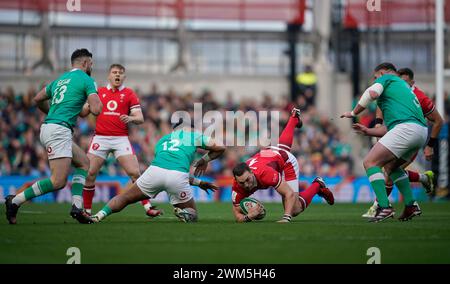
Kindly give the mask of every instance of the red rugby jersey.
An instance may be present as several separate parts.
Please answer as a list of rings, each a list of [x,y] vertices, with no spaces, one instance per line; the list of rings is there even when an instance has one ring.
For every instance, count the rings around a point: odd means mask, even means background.
[[[111,136],[128,136],[128,126],[118,118],[122,115],[129,115],[132,109],[136,108],[140,108],[140,104],[139,99],[132,89],[122,86],[115,90],[114,91],[108,83],[108,86],[98,88],[98,94],[100,99],[103,104],[103,108],[101,114],[97,116],[95,132],[96,135]]]
[[[239,204],[242,199],[251,195],[258,190],[272,187],[277,188],[281,184],[284,167],[289,157],[284,150],[277,150],[268,148],[261,151],[246,161],[256,178],[257,182],[257,186],[251,191],[247,191],[240,186],[235,180],[232,187],[232,201],[235,205]]]
[[[435,109],[435,106],[432,100],[428,97],[425,94],[422,90],[415,85],[411,88],[418,99],[422,109],[423,113],[425,117],[432,113]]]

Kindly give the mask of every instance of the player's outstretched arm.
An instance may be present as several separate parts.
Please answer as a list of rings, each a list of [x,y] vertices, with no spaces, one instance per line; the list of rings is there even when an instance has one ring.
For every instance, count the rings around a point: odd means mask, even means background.
[[[285,221],[289,222],[293,215],[296,202],[298,202],[298,194],[293,191],[288,184],[284,181],[282,181],[280,185],[276,188],[276,191],[282,196],[284,207],[284,214],[283,218],[278,222]]]
[[[208,153],[203,156],[202,158],[195,162],[194,166],[195,168],[194,175],[197,176],[202,175],[205,171],[207,167],[209,161],[213,160],[219,157],[224,153],[226,148],[224,146],[220,146],[218,145],[211,139],[209,143],[203,147],[202,148],[209,151],[208,152]]]
[[[380,83],[376,83],[370,87],[364,92],[354,110],[350,112],[346,112],[340,116],[342,117],[340,118],[352,118],[356,116],[366,109],[369,104],[373,101],[375,100],[383,93],[384,89],[383,85],[380,84]]]
[[[96,116],[98,116],[102,111],[103,105],[98,95],[99,94],[93,93],[88,96],[88,103],[90,111],[90,112]]]
[[[192,185],[200,187],[201,189],[205,191],[209,194],[208,190],[210,190],[213,192],[214,192],[219,189],[219,187],[213,183],[203,181],[194,177],[189,177],[189,183]]]
[[[49,106],[48,102],[49,96],[48,98],[45,86],[41,91],[39,91],[35,97],[33,99],[36,104],[41,111],[47,114],[49,110]]]
[[[358,134],[361,134],[366,136],[377,137],[383,137],[387,132],[387,128],[383,125],[380,126],[375,128],[369,128],[361,124],[357,123],[355,124],[353,124],[352,127]]]

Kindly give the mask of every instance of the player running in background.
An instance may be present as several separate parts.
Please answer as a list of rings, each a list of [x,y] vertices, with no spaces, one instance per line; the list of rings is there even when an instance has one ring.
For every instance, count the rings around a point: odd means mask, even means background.
[[[20,194],[6,196],[6,216],[10,224],[16,224],[16,217],[19,207],[25,202],[43,194],[59,190],[65,187],[72,163],[75,168],[72,181],[72,198],[73,202],[70,215],[81,223],[90,223],[90,218],[83,210],[82,192],[89,167],[89,161],[83,150],[72,141],[73,129],[86,101],[89,101],[86,111],[98,116],[102,109],[102,104],[98,96],[95,82],[90,76],[93,64],[92,55],[87,49],[79,49],[74,51],[71,57],[72,70],[63,74],[57,79],[48,85],[37,94],[34,99],[40,110],[48,114],[40,130],[40,140],[47,151],[51,173],[50,178],[39,180]]]
[[[382,170],[383,166],[386,175],[390,177],[403,195],[405,208],[399,220],[408,220],[421,213],[414,200],[408,176],[401,166],[412,159],[417,151],[425,145],[428,134],[428,128],[419,101],[406,82],[397,76],[396,67],[390,63],[383,63],[376,67],[374,71],[375,83],[364,92],[353,112],[345,112],[341,117],[353,118],[362,112],[375,99],[384,117],[384,122],[388,131],[372,148],[365,158],[363,163],[370,182],[375,192],[378,202],[376,213],[369,221],[374,222],[379,222],[394,216],[395,210],[390,206],[386,190],[385,177]]]
[[[174,125],[174,131],[162,137],[157,143],[155,149],[155,157],[151,164],[143,174],[124,192],[115,197],[94,216],[92,218],[94,222],[99,222],[109,215],[120,211],[128,205],[143,200],[156,197],[162,191],[166,191],[173,206],[175,215],[182,221],[187,222],[197,222],[197,210],[190,185],[195,185],[206,191],[210,189],[214,191],[219,188],[215,185],[189,176],[189,169],[194,159],[194,155],[198,148],[204,149],[209,151],[195,165],[195,175],[202,174],[206,169],[209,161],[217,158],[223,154],[225,147],[216,145],[210,138],[192,130],[192,127],[183,127],[183,121],[182,119]]]
[[[438,135],[443,123],[443,119],[435,107],[434,103],[427,97],[423,91],[418,88],[415,84],[413,71],[408,68],[398,69],[398,75],[409,84],[412,90],[417,97],[422,109],[422,111],[427,120],[432,123],[432,127],[430,137],[426,147],[424,149],[425,158],[430,161],[433,156],[433,148],[436,143]],[[431,170],[424,173],[420,173],[413,171],[407,170],[407,172],[410,182],[421,182],[427,193],[431,195],[434,190],[434,174]],[[382,134],[384,135],[387,130],[383,125],[383,120],[381,110],[377,108],[376,128],[383,127],[383,130],[379,129],[375,131],[378,135]],[[353,127],[357,132],[369,136],[373,136],[373,129],[369,129],[361,124],[354,124]],[[376,211],[377,205],[377,201],[372,205],[369,209],[362,217],[369,218],[373,217]],[[391,193],[393,188],[392,180],[388,177],[386,177],[386,189],[388,197]],[[413,156],[412,160],[401,166],[404,170],[412,163],[416,156]],[[418,210],[417,214],[420,214],[420,208],[416,202]]]
[[[98,91],[99,96],[104,106],[103,110],[96,120],[96,124],[95,133],[92,139],[87,155],[90,161],[90,166],[83,192],[84,207],[87,213],[91,214],[92,203],[95,192],[95,180],[109,153],[113,153],[120,165],[131,179],[134,183],[140,175],[139,163],[128,137],[128,123],[139,124],[143,123],[144,119],[140,105],[139,99],[132,89],[124,86],[124,82],[126,78],[125,71],[125,67],[119,64],[112,64],[109,69],[108,79],[109,83],[106,87],[100,87]],[[148,216],[153,217],[160,215],[161,211],[151,206],[150,202],[147,198],[146,200],[141,201]]]
[[[250,209],[246,216],[242,211],[239,206],[241,200],[251,195],[257,191],[273,187],[282,197],[284,209],[284,216],[277,222],[284,223],[290,222],[292,218],[298,215],[306,209],[316,194],[325,199],[330,205],[334,205],[334,198],[332,193],[326,186],[322,178],[317,177],[307,189],[299,193],[299,166],[296,158],[290,152],[293,141],[294,132],[295,128],[301,128],[302,124],[300,117],[300,110],[294,108],[288,122],[279,139],[278,147],[271,146],[262,150],[244,163],[240,163],[233,169],[233,173],[235,180],[232,189],[232,193],[233,213],[237,222],[250,222],[256,218],[262,211],[261,206],[256,206]]]

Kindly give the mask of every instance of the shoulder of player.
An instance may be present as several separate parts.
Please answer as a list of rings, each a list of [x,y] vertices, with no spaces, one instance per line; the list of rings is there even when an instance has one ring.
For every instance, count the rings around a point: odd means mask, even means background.
[[[99,94],[101,92],[108,92],[109,91],[107,87],[108,86],[100,86],[98,89]]]
[[[421,98],[428,98],[423,90],[416,86],[415,85],[413,91],[416,96],[420,99]]]
[[[132,88],[124,86],[122,90],[120,90],[120,92],[126,94],[128,96],[136,96],[137,98],[137,95]]]

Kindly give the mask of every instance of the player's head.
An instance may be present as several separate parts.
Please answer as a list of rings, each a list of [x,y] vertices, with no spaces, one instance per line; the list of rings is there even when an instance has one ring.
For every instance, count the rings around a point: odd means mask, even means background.
[[[117,89],[118,88],[121,86],[126,78],[125,72],[125,68],[123,65],[115,63],[110,66],[109,71],[108,80],[111,86]]]
[[[392,63],[386,62],[377,66],[374,70],[374,78],[377,79],[385,74],[397,74],[397,70],[395,66]]]
[[[71,57],[71,61],[72,67],[81,69],[85,72],[90,76],[92,71],[93,62],[92,57],[92,53],[90,53],[87,49],[83,48],[84,49],[78,49],[73,52]]]
[[[403,68],[398,70],[398,75],[412,87],[415,83],[414,78],[414,72],[409,68]]]
[[[233,170],[233,174],[236,181],[241,187],[248,191],[250,191],[256,187],[257,185],[257,181],[255,176],[248,165],[245,163],[240,163],[234,167]]]

